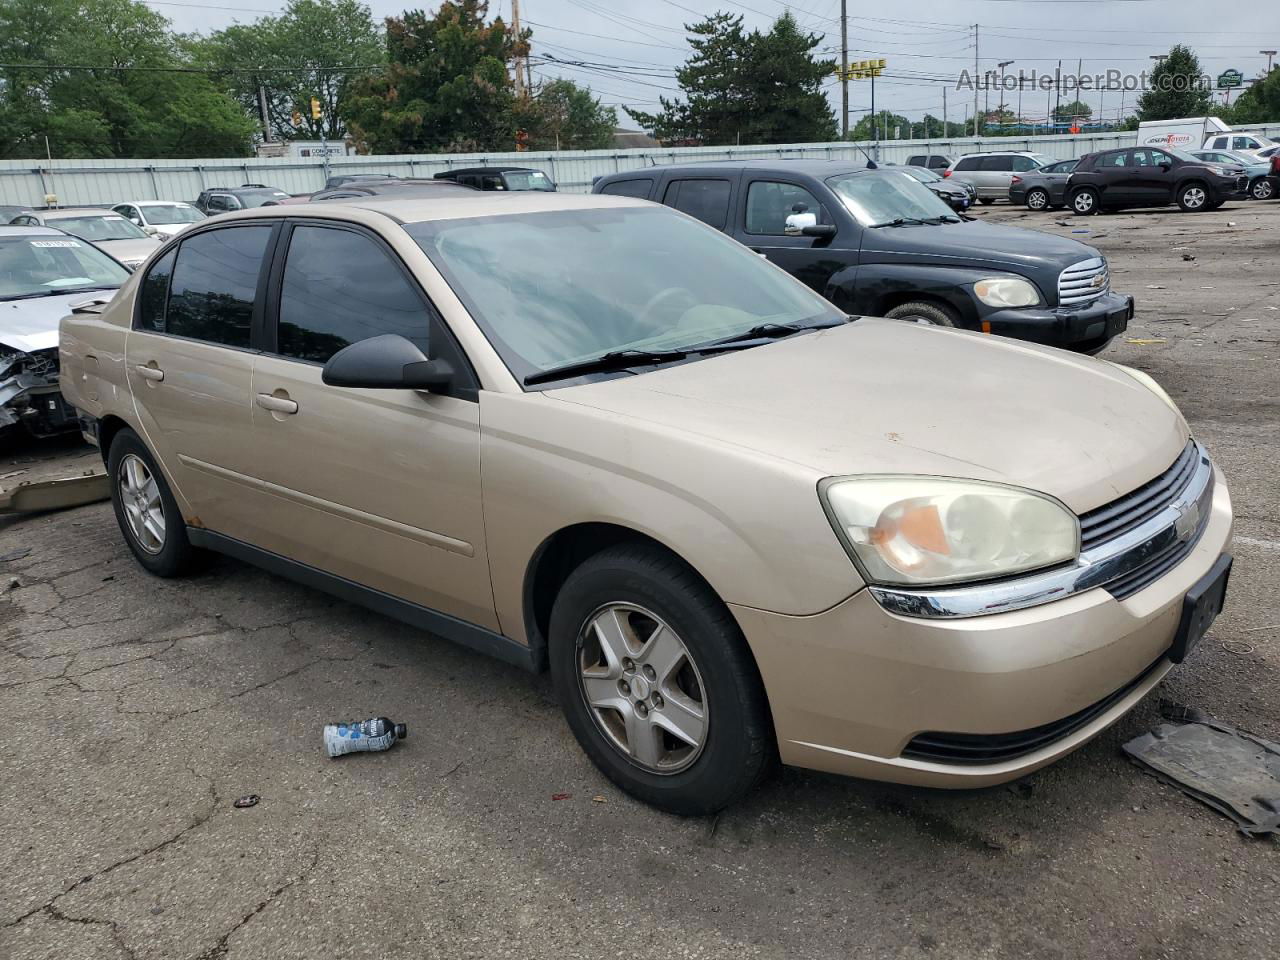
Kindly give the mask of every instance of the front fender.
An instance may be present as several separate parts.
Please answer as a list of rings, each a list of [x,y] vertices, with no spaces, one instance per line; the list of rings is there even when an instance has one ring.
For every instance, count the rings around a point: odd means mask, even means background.
[[[865,263],[859,266],[856,290],[844,292],[843,296],[854,304],[849,312],[879,316],[897,305],[919,297],[948,304],[957,312],[963,327],[977,328],[982,317],[994,309],[979,302],[971,289],[978,280],[1003,276],[1014,277],[1035,283],[1034,279],[1013,271],[939,265],[933,266],[916,263]],[[1044,290],[1036,284],[1045,302],[1049,302]]]

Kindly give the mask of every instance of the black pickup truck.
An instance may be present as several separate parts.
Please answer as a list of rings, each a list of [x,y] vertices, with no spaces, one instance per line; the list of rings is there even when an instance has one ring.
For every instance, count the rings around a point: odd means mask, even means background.
[[[648,168],[601,177],[592,192],[643,198],[664,203],[722,230],[791,273],[850,314],[874,315],[972,329],[1096,354],[1126,328],[1133,312],[1133,298],[1111,292],[1106,259],[1096,250],[1078,242],[1035,231],[987,223],[957,214],[923,184],[893,168],[868,169],[847,161],[734,161]]]

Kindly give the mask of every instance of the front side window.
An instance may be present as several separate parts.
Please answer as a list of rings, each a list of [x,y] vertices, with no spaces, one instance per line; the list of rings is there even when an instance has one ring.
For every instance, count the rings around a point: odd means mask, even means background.
[[[1250,137],[1240,136],[1235,136],[1233,140],[1231,148],[1237,150],[1249,150],[1258,148],[1260,145],[1257,141]]]
[[[1018,172],[1026,172],[1037,168],[1038,164],[1030,157],[1016,156],[1011,158],[1013,171]]]
[[[76,217],[49,218],[48,224],[87,241],[102,241],[144,238],[149,237],[141,228],[123,217],[116,214],[102,216],[89,215]]]
[[[794,184],[770,181],[753,181],[748,187],[745,230],[748,234],[784,236],[788,218],[795,214],[807,212],[815,215],[821,222],[824,212],[821,205],[808,190]]]
[[[600,192],[607,195],[624,196],[642,199],[647,199],[653,184],[653,180],[649,178],[639,178],[616,181],[605,185]]]
[[[117,262],[88,243],[72,237],[51,235],[0,237],[0,301],[27,299],[71,293],[84,290],[117,288],[128,278],[129,272]]]
[[[663,202],[717,229],[723,230],[727,224],[730,193],[730,185],[727,180],[709,179],[672,180],[667,187]]]
[[[438,268],[517,379],[560,365],[616,351],[685,349],[717,339],[740,335],[762,323],[838,322],[845,315],[798,281],[767,264],[746,247],[702,225],[653,205],[525,213],[416,223],[404,227]]]
[[[169,334],[246,349],[251,345],[251,323],[259,276],[272,227],[255,225],[212,230],[187,239],[180,246],[172,276],[164,326]]]
[[[1146,167],[1155,165],[1155,161],[1150,152],[1144,149],[1138,149],[1130,152],[1128,161],[1126,165],[1134,167]]]
[[[425,354],[428,348],[429,318],[419,294],[385,252],[371,238],[348,230],[304,225],[294,228],[287,254],[280,297],[277,346],[279,355],[322,364],[348,344],[384,334],[399,334],[416,344]]]
[[[954,219],[955,215],[951,208],[931,190],[914,179],[891,172],[847,174],[831,178],[826,181],[860,225],[868,227],[890,225],[900,220],[909,221],[939,218]]]

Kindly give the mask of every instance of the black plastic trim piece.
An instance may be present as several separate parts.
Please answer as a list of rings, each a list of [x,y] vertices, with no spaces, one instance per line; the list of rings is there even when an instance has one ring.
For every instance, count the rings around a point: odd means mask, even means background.
[[[405,600],[207,529],[188,526],[186,530],[190,542],[195,546],[227,555],[304,585],[325,592],[456,643],[535,673],[546,669],[546,653],[543,647],[531,647],[483,627]]]

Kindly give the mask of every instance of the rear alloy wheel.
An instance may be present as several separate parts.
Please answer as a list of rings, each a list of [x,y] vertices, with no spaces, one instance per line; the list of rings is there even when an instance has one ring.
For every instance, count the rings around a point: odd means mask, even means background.
[[[1180,208],[1186,212],[1199,212],[1210,208],[1210,204],[1207,189],[1201,183],[1192,183],[1186,185],[1179,190],[1177,201]]]
[[[1070,203],[1073,213],[1077,215],[1085,216],[1097,214],[1100,206],[1098,193],[1091,188],[1083,188],[1072,194]]]
[[[995,203],[995,198],[980,198],[979,201],[982,205],[991,205]]]
[[[108,472],[111,479],[111,498],[116,517],[127,544],[139,563],[151,573],[164,577],[178,576],[190,571],[201,555],[189,542],[183,518],[164,477],[147,448],[132,428],[119,430],[112,440],[108,457]]]
[[[948,306],[926,301],[915,301],[902,304],[886,312],[884,316],[891,319],[899,319],[924,325],[947,327],[958,327],[958,317]]]
[[[1039,188],[1031,189],[1027,194],[1025,202],[1027,207],[1032,210],[1037,211],[1046,210],[1049,206],[1049,195],[1047,191]]]
[[[1253,199],[1258,200],[1267,200],[1271,199],[1276,195],[1275,186],[1269,177],[1260,177],[1252,184],[1250,192]]]

